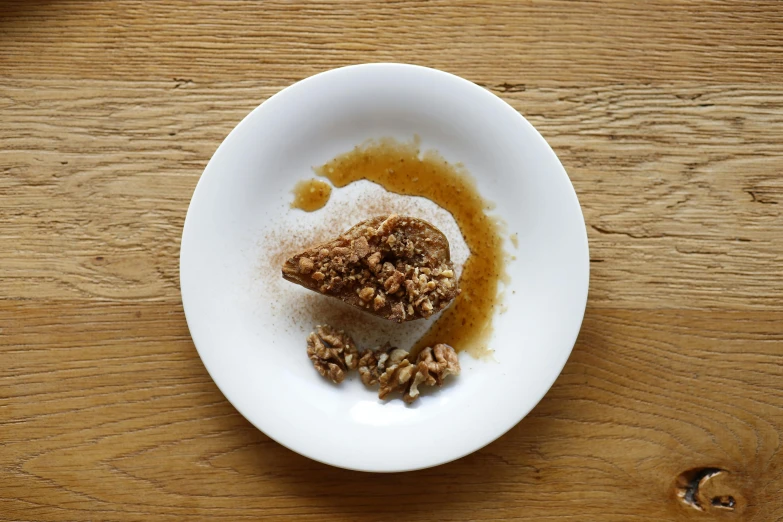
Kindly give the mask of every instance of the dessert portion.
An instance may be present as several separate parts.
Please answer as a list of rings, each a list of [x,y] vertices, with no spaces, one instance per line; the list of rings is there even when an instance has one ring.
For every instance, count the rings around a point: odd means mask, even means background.
[[[429,317],[445,308],[460,292],[450,255],[448,240],[442,232],[425,220],[393,214],[362,221],[335,239],[308,249],[288,259],[282,267],[282,276],[287,280],[324,295],[334,297],[374,315],[400,323]]]
[[[404,401],[409,404],[415,401],[420,395],[420,386],[442,386],[445,379],[451,375],[460,375],[460,366],[456,352],[451,346],[440,344],[423,349],[414,360],[407,351],[392,346],[388,343],[380,349],[358,351],[350,336],[327,325],[319,326],[307,337],[307,354],[320,374],[336,383],[342,382],[347,371],[357,369],[361,380],[365,386],[379,385],[379,399],[386,399],[391,393],[401,393]]]
[[[462,165],[451,163],[435,150],[423,150],[418,136],[410,141],[400,141],[390,138],[370,140],[316,168],[316,173],[329,180],[334,188],[348,187],[358,181],[364,180],[374,183],[393,194],[425,198],[450,214],[469,253],[460,273],[459,285],[463,292],[440,314],[427,331],[414,345],[414,351],[446,342],[458,351],[466,351],[478,358],[491,354],[489,343],[493,329],[492,324],[502,299],[501,282],[508,286],[509,280],[505,265],[509,257],[504,247],[505,235],[502,219],[492,213],[493,203],[482,196],[475,180]],[[452,257],[457,257],[452,243]],[[458,239],[449,233],[449,239]]]

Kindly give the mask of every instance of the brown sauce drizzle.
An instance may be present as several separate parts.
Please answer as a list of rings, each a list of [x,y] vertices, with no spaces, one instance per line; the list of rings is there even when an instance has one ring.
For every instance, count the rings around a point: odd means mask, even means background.
[[[383,139],[365,144],[337,157],[315,170],[318,174],[327,178],[337,187],[343,187],[355,181],[364,179],[377,183],[390,192],[428,198],[451,213],[459,226],[471,254],[464,265],[460,280],[462,292],[415,345],[414,351],[439,343],[449,344],[459,351],[465,350],[478,357],[492,352],[487,345],[492,329],[492,319],[500,299],[498,282],[507,280],[505,269],[506,256],[501,235],[502,225],[497,219],[486,214],[494,206],[481,197],[471,176],[461,166],[450,164],[435,151],[428,151],[421,155],[418,140],[408,143],[401,143],[391,139]]]
[[[298,182],[293,189],[294,199],[290,207],[297,208],[305,211],[310,212],[320,209],[328,202],[332,190],[330,184],[324,181],[316,179],[311,179]]]

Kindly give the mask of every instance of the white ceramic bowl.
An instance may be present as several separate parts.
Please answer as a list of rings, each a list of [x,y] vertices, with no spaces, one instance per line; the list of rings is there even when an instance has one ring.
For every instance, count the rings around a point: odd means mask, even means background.
[[[248,420],[273,439],[306,457],[344,468],[381,472],[419,469],[451,461],[487,445],[515,425],[538,403],[561,371],[574,345],[585,310],[589,277],[588,243],[582,213],[571,183],[555,154],[534,127],[501,99],[467,80],[433,69],[401,64],[368,64],[327,71],[290,86],[257,107],[226,138],[208,164],[196,188],[186,218],[181,245],[180,272],[184,310],[195,345],[209,373],[225,396]],[[421,137],[423,149],[434,148],[450,161],[463,163],[476,179],[481,195],[497,204],[494,213],[507,223],[509,234],[518,234],[518,249],[506,244],[516,259],[507,266],[512,281],[505,292],[504,312],[496,314],[491,342],[495,360],[475,360],[461,353],[463,372],[451,385],[424,397],[410,408],[398,400],[382,402],[355,380],[335,386],[318,376],[304,353],[304,334],[312,325],[289,328],[292,316],[275,308],[280,299],[263,291],[276,272],[265,272],[259,261],[264,251],[281,237],[269,233],[277,218],[305,222],[318,216],[287,208],[294,182],[314,176],[311,169],[371,138],[392,137],[409,141],[415,134]],[[308,292],[288,283],[291,292]]]

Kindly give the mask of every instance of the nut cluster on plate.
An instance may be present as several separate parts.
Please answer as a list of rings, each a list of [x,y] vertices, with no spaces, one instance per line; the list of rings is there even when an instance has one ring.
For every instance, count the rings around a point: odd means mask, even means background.
[[[319,326],[307,338],[307,354],[317,371],[324,377],[335,383],[343,382],[347,371],[356,369],[359,362],[359,353],[352,339],[345,332],[336,330],[327,325]]]
[[[320,374],[336,383],[343,382],[348,371],[357,369],[361,380],[365,386],[379,385],[379,398],[384,399],[392,393],[401,393],[405,403],[411,403],[420,397],[420,386],[441,386],[447,376],[460,374],[459,362],[455,349],[445,344],[438,344],[424,349],[413,359],[407,351],[393,347],[389,344],[377,350],[368,349],[359,351],[350,336],[341,330],[337,330],[327,325],[320,325],[307,337],[307,354]]]

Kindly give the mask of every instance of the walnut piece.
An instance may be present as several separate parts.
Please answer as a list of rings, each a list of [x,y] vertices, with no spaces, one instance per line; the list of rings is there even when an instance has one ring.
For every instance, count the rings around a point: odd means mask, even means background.
[[[406,350],[394,347],[388,343],[380,349],[359,351],[349,334],[328,325],[319,325],[307,338],[307,353],[318,373],[337,384],[344,380],[348,371],[358,369],[361,381],[367,386],[380,385],[378,397],[383,400],[393,393],[400,392],[405,402],[410,403],[416,400],[420,394],[419,386],[441,386],[447,376],[460,374],[459,362],[455,349],[445,344],[438,344],[431,348],[426,348],[419,353],[414,363]]]
[[[399,391],[405,390],[413,374],[415,369],[408,358],[409,353],[403,349],[395,348],[387,348],[388,359],[383,361],[383,363],[379,369],[380,374],[379,381],[380,386],[379,393],[379,398],[385,399],[388,394]]]
[[[288,259],[282,267],[283,278],[309,289],[336,298],[370,313],[399,323],[429,317],[447,307],[460,292],[451,261],[448,240],[436,227],[421,219],[391,214],[366,220],[356,225],[335,239],[306,250]]]
[[[388,343],[385,346],[376,350],[365,350],[360,353],[360,358],[358,364],[358,369],[362,382],[367,386],[378,384],[381,376],[385,371],[387,363],[390,361],[391,354],[397,350]],[[407,356],[407,351],[402,354],[398,350],[394,356],[398,358]]]
[[[399,392],[403,394],[403,399],[407,404],[415,401],[420,395],[419,386],[441,386],[448,375],[458,375],[460,371],[459,361],[455,351],[452,347],[445,344],[438,344],[431,348],[427,348],[421,351],[416,359],[415,364],[411,362],[408,352],[402,349],[392,347],[387,342],[386,346],[375,351],[366,350],[361,353],[358,365],[358,369],[362,382],[367,386],[380,385],[379,398],[384,399],[391,393]]]
[[[372,350],[366,350],[361,353],[358,365],[358,370],[361,380],[365,386],[372,386],[378,383],[380,375],[378,371],[378,362],[376,352]]]
[[[422,384],[429,386],[437,385],[442,386],[445,378],[451,375],[459,375],[460,371],[459,361],[456,352],[451,346],[442,343],[436,345],[432,348],[426,348],[419,353],[416,363],[416,370],[410,385],[404,395],[403,400],[408,403],[413,402],[419,395],[419,391],[418,386]]]
[[[317,371],[324,377],[335,383],[341,383],[345,378],[346,372],[357,368],[359,361],[359,353],[351,337],[341,330],[337,330],[327,325],[319,325],[307,338],[307,354]]]

